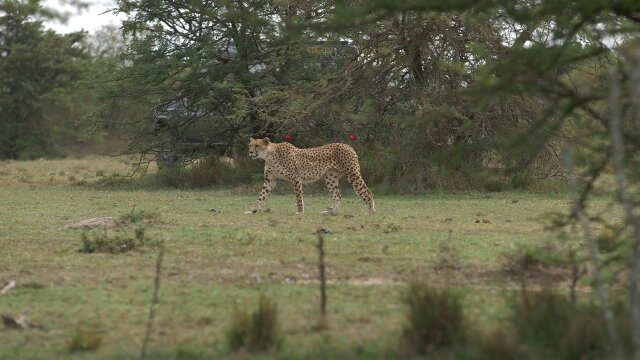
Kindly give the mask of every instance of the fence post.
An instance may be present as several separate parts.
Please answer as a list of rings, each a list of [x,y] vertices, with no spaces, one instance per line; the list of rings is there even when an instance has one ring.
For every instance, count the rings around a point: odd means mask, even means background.
[[[146,359],[146,352],[152,329],[155,312],[159,301],[159,293],[161,272],[162,264],[164,253],[164,246],[162,246],[159,252],[156,263],[154,283],[153,295],[151,304],[149,314],[146,331],[141,350],[140,357],[142,360]]]
[[[321,309],[321,324],[325,324],[326,314],[326,305],[327,301],[326,292],[326,278],[325,274],[324,249],[324,237],[322,232],[319,228],[316,232],[318,238],[318,242],[317,246],[319,253],[319,258],[318,263],[320,283],[321,301],[320,307]]]

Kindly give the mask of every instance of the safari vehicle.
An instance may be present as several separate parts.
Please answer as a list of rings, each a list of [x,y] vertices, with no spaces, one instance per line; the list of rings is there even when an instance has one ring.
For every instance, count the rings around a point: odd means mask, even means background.
[[[212,125],[212,119],[197,108],[190,107],[186,99],[171,101],[157,106],[153,111],[151,131],[157,142],[156,162],[159,168],[174,168],[187,159],[193,159],[206,154],[213,154],[224,155],[229,149],[230,143],[222,138],[224,132]]]

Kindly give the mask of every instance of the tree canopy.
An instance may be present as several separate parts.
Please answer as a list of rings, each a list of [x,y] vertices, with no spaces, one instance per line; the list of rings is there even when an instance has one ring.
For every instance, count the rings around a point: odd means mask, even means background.
[[[43,28],[42,21],[43,17],[51,17],[52,13],[41,8],[39,1],[23,1],[11,0],[0,3],[0,108],[0,158],[29,158],[55,155],[57,150],[56,142],[69,141],[78,137],[75,115],[80,115],[76,110],[79,106],[68,96],[73,86],[81,79],[85,70],[83,64],[89,59],[83,41],[84,34],[76,33],[61,35]]]

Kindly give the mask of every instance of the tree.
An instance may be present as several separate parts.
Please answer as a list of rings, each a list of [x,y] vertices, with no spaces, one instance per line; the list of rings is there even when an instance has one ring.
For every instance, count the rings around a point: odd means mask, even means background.
[[[79,106],[70,98],[71,87],[82,77],[84,61],[88,58],[82,42],[84,34],[76,33],[61,35],[49,30],[45,31],[39,18],[44,15],[39,1],[33,0],[28,1],[8,0],[0,4],[0,158],[29,158],[56,156],[60,143],[77,139],[77,116],[71,116]]]
[[[123,29],[132,39],[109,94],[117,102],[133,99],[146,105],[150,114],[119,124],[132,134],[129,152],[156,155],[164,151],[180,153],[180,142],[167,141],[166,132],[177,138],[203,126],[216,131],[207,135],[214,141],[224,140],[227,144],[244,143],[248,134],[296,132],[299,144],[310,146],[332,141],[345,141],[350,130],[371,135],[361,137],[366,142],[377,137],[401,145],[391,151],[377,149],[383,157],[399,159],[398,163],[388,168],[390,175],[384,181],[397,181],[401,178],[410,178],[418,184],[429,177],[428,167],[449,164],[483,166],[498,134],[507,133],[521,125],[522,119],[529,120],[539,107],[533,100],[511,97],[505,105],[493,101],[490,112],[479,112],[469,100],[468,90],[487,60],[471,47],[483,48],[486,57],[501,56],[503,39],[494,22],[454,14],[423,16],[408,12],[372,25],[343,29],[322,25],[331,21],[328,16],[340,10],[332,1],[216,1],[121,1],[117,11],[130,15]],[[180,119],[159,129],[153,124],[152,114],[184,106]],[[413,154],[443,152],[438,161]],[[452,156],[453,148],[464,148],[462,155]]]
[[[272,123],[265,105],[272,91],[285,84],[290,76],[303,76],[297,63],[298,54],[294,49],[308,43],[312,37],[287,31],[287,27],[302,18],[322,11],[322,6],[313,1],[170,1],[118,1],[117,11],[129,15],[123,26],[125,35],[132,39],[124,54],[122,64],[107,92],[116,101],[134,99],[147,105],[149,111],[147,116],[120,123],[133,135],[129,152],[156,155],[181,145],[167,141],[166,133],[183,134],[201,125],[214,130],[206,135],[213,141],[223,141],[230,145],[246,141],[245,134],[273,132],[277,125]],[[154,126],[152,118],[153,109],[158,113],[177,106],[182,108],[183,117],[167,126]]]

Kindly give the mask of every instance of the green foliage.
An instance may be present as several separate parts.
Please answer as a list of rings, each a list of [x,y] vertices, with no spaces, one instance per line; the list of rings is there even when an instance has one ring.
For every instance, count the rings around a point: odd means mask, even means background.
[[[415,354],[427,354],[432,351],[451,346],[458,341],[463,340],[465,333],[465,329],[461,297],[448,289],[440,289],[418,284],[411,284],[406,294],[405,301],[408,307],[407,318],[408,322],[403,331],[403,340],[409,352]]]
[[[277,305],[265,295],[260,295],[258,303],[258,308],[252,313],[236,308],[232,316],[231,323],[226,333],[227,344],[230,350],[235,351],[243,349],[252,352],[262,352],[276,349],[281,345],[282,339],[280,333],[280,328]]]
[[[149,244],[153,244],[146,235],[144,228],[138,227],[131,233],[125,230],[114,230],[112,231],[104,230],[84,231],[81,236],[81,247],[77,250],[82,253],[104,253],[117,254],[137,250]]]

